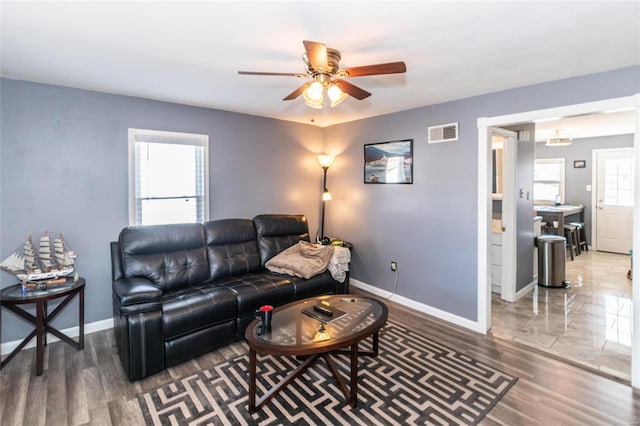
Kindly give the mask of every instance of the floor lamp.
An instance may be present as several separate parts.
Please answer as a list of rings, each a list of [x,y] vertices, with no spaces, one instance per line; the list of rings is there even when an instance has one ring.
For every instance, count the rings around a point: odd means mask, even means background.
[[[326,202],[332,199],[331,194],[327,188],[326,184],[327,180],[327,172],[329,168],[333,163],[334,157],[329,155],[318,155],[317,159],[323,170],[323,181],[322,204],[321,212],[320,231],[320,240],[322,243],[325,237],[324,232],[325,204]]]

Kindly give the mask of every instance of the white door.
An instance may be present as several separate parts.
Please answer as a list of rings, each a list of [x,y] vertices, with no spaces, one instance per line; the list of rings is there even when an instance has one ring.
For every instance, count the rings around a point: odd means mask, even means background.
[[[598,250],[603,251],[628,254],[633,245],[632,241],[633,233],[633,196],[634,153],[632,149],[598,151],[596,155],[597,168],[596,187],[596,246]]]
[[[517,132],[495,127],[491,129],[492,143],[501,144],[503,150],[502,159],[502,177],[501,219],[499,228],[502,230],[500,250],[493,255],[500,255],[499,266],[499,275],[501,299],[513,303],[516,299],[517,264],[516,217],[516,205],[517,201],[516,184]],[[489,266],[495,270],[495,263]]]

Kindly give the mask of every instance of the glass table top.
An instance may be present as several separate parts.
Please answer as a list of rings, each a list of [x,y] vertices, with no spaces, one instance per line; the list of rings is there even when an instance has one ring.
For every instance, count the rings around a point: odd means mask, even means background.
[[[50,286],[42,285],[39,289],[36,285],[32,288],[25,288],[20,284],[15,284],[2,289],[0,295],[1,298],[8,301],[18,301],[22,300],[26,301],[31,299],[56,295],[71,290],[73,290],[85,284],[85,280],[81,278],[74,282],[73,277],[68,277],[65,283]]]
[[[259,320],[255,323],[251,331],[253,339],[271,346],[290,347],[297,347],[344,339],[352,336],[376,323],[381,321],[380,327],[386,322],[387,312],[386,306],[377,300],[347,295],[318,296],[279,307],[274,308],[271,324],[271,329],[266,333],[261,333],[261,325]],[[315,304],[331,309],[335,314],[331,317],[324,316],[313,310]]]

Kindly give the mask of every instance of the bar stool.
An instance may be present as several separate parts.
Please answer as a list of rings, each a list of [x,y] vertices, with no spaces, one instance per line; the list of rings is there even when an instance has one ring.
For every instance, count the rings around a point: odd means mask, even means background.
[[[589,251],[588,246],[587,238],[586,234],[586,230],[584,222],[570,222],[570,225],[576,226],[578,234],[578,246],[582,251],[582,247],[584,247],[584,251]]]
[[[579,246],[578,239],[577,227],[573,225],[569,224],[564,224],[564,234],[567,241],[567,247],[570,253],[570,257],[573,262],[574,258],[574,252],[576,256],[580,254],[580,250]]]

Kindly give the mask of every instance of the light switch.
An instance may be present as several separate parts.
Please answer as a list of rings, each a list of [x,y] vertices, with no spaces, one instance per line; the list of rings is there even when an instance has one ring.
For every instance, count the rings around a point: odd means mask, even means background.
[[[592,186],[590,185],[586,185],[586,190],[587,192],[591,192],[592,188]]]

